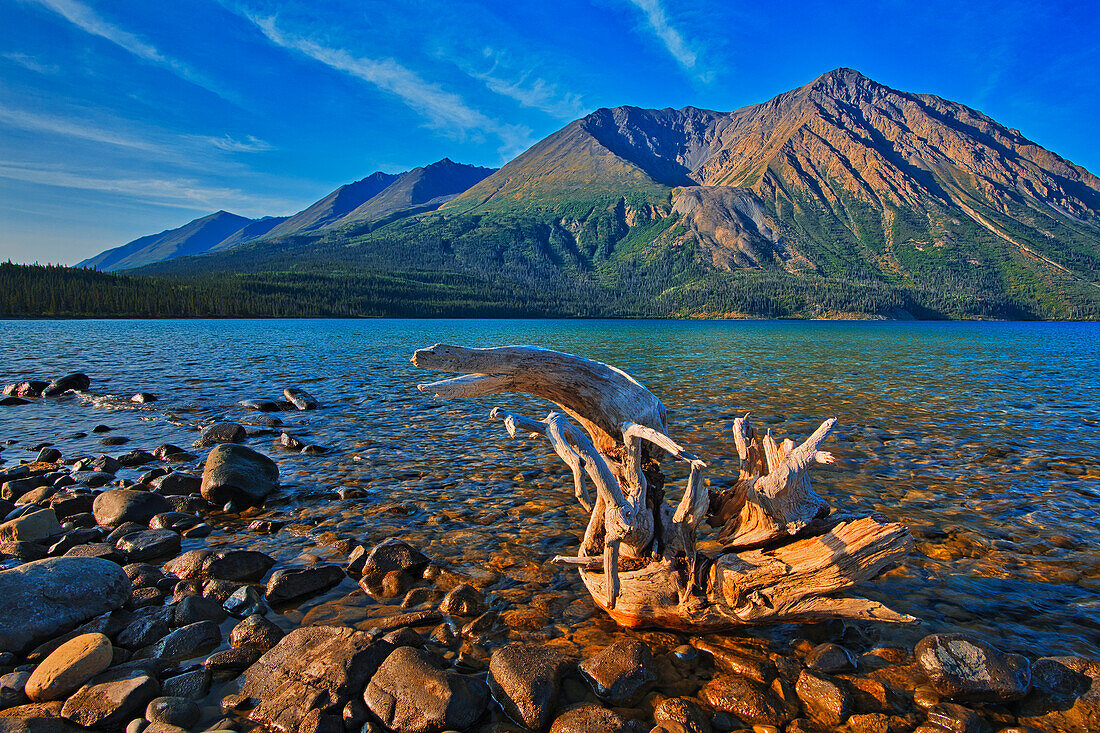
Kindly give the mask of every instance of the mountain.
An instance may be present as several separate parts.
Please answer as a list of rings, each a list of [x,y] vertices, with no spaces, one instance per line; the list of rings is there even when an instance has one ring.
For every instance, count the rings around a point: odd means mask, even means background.
[[[219,211],[213,214],[196,219],[178,228],[139,238],[127,244],[108,250],[79,263],[77,267],[93,268],[106,271],[126,269],[181,256],[203,254],[210,251],[228,237],[253,224],[252,220],[224,211]]]
[[[488,288],[528,293],[548,314],[698,316],[702,315],[1058,318],[1100,317],[1100,179],[971,108],[931,95],[896,91],[849,69],[838,69],[768,101],[728,112],[700,109],[603,108],[567,125],[432,211],[413,202],[444,200],[396,193],[403,187],[392,181],[396,211],[382,192],[326,227],[302,237],[269,236],[219,253],[143,268],[142,273],[180,275],[195,268],[208,273],[306,273],[317,279],[331,272],[437,273],[475,277]]]
[[[425,167],[419,167],[398,176],[385,188],[337,221],[336,225],[342,225],[372,221],[397,212],[418,208],[427,208],[436,206],[452,199],[493,173],[496,169],[455,163],[449,159],[445,159]]]
[[[331,193],[300,212],[289,217],[269,232],[268,236],[275,237],[303,233],[323,228],[336,222],[376,195],[399,178],[399,175],[376,172],[361,180],[341,186]]]
[[[182,227],[138,239],[80,262],[77,266],[109,271],[133,268],[181,257],[224,251],[255,240],[313,233],[334,227],[369,222],[400,212],[412,213],[430,210],[451,199],[492,173],[495,169],[455,163],[446,158],[433,164],[397,174],[378,172],[358,181],[342,186],[303,210],[291,216],[248,219],[224,211],[192,221]]]

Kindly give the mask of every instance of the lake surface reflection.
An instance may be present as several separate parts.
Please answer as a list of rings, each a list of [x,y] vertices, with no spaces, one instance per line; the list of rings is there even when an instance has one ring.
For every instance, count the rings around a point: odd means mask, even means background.
[[[722,485],[736,474],[737,460],[728,429],[734,417],[751,411],[757,423],[800,441],[828,416],[839,420],[828,446],[839,464],[814,473],[814,487],[840,509],[881,512],[913,529],[917,548],[907,564],[860,588],[864,594],[925,620],[920,629],[868,629],[883,640],[910,642],[932,631],[970,629],[1006,648],[1031,654],[1100,654],[1100,354],[1100,325],[1053,323],[750,322],[464,320],[155,321],[0,322],[0,381],[53,376],[79,369],[91,375],[94,400],[71,397],[0,409],[0,439],[7,464],[33,456],[32,446],[52,441],[68,456],[151,448],[166,441],[189,446],[199,423],[257,416],[235,405],[242,398],[279,396],[284,386],[300,385],[322,400],[324,410],[278,414],[290,432],[335,450],[315,457],[280,452],[270,434],[249,443],[279,460],[286,497],[271,515],[291,515],[287,531],[258,538],[242,529],[251,518],[219,517],[226,531],[210,538],[211,544],[247,543],[287,561],[344,559],[347,539],[368,544],[393,534],[405,537],[507,600],[530,635],[570,639],[581,647],[614,633],[611,623],[596,612],[575,574],[545,565],[552,554],[574,552],[586,518],[573,500],[568,472],[543,442],[513,440],[487,414],[494,404],[541,418],[550,404],[522,396],[470,402],[437,402],[414,389],[416,384],[444,377],[417,369],[408,361],[414,349],[442,342],[476,346],[534,344],[605,361],[628,370],[668,406],[672,436],[710,463],[712,485]],[[349,582],[295,610],[287,618],[351,622],[390,612],[393,601],[370,600]],[[105,448],[90,429],[100,422],[131,441],[123,448]],[[134,406],[128,397],[142,390],[159,395],[156,403]],[[341,488],[361,491],[360,498],[338,500],[333,492]],[[674,479],[682,479],[680,467],[667,465]],[[764,633],[798,635],[789,627]]]

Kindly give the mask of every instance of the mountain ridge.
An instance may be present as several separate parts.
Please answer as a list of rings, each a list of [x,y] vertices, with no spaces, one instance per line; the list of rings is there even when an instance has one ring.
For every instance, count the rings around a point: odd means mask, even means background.
[[[462,191],[402,209],[370,208],[362,219],[347,214],[302,238],[270,236],[185,263],[210,272],[323,271],[334,268],[391,272],[415,263],[429,270],[462,272],[510,287],[558,288],[609,300],[611,308],[684,315],[721,312],[718,303],[732,287],[746,287],[749,278],[818,278],[859,293],[864,284],[927,295],[929,286],[953,290],[955,300],[941,312],[985,317],[997,312],[1053,317],[1093,310],[1100,301],[1100,179],[978,111],[936,96],[895,90],[842,67],[763,102],[727,112],[690,107],[654,110],[628,106],[600,109],[571,122]],[[167,262],[142,268],[143,273],[179,274],[184,264]]]

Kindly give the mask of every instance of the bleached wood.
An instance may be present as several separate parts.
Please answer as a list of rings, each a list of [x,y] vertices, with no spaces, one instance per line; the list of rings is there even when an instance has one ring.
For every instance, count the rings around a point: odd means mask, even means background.
[[[873,577],[908,554],[913,543],[906,529],[879,516],[856,518],[834,514],[810,485],[809,469],[835,460],[822,446],[836,419],[827,420],[799,446],[789,439],[779,440],[769,431],[760,437],[745,417],[734,420],[733,438],[741,467],[732,488],[712,495],[704,484],[705,463],[668,436],[664,405],[627,373],[601,363],[536,347],[468,348],[438,345],[415,353],[417,366],[467,374],[419,387],[440,397],[479,397],[511,391],[527,392],[556,402],[566,414],[552,412],[540,421],[494,408],[491,416],[503,421],[510,435],[544,436],[573,473],[574,494],[590,516],[577,557],[557,556],[550,562],[576,568],[597,603],[623,626],[661,626],[691,631],[715,630],[740,625],[838,617],[906,623],[916,620],[870,600],[843,596],[842,591]],[[668,495],[656,459],[666,454],[688,462],[692,468],[676,506],[660,497]],[[717,558],[705,558],[697,551],[697,534],[703,522],[719,528],[727,549]],[[578,429],[566,415],[578,420],[585,430]]]

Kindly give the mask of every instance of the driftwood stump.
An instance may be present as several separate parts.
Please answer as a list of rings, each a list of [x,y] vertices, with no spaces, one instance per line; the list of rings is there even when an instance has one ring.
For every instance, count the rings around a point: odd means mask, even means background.
[[[813,465],[832,462],[832,455],[820,449],[836,420],[830,418],[800,445],[757,433],[746,417],[733,421],[733,438],[740,461],[740,473],[732,489],[711,493],[702,482],[706,464],[668,436],[666,408],[656,396],[623,371],[603,363],[536,347],[516,346],[483,349],[438,345],[415,352],[414,365],[463,375],[418,387],[440,398],[477,397],[521,391],[548,399],[562,408],[539,421],[493,408],[490,416],[502,420],[511,436],[545,437],[572,472],[575,496],[591,517],[576,557],[555,557],[552,562],[576,568],[596,602],[623,627],[653,626],[700,632],[751,624],[817,620],[833,617],[915,624],[918,619],[898,613],[875,601],[838,594],[859,582],[873,578],[911,552],[912,540],[907,529],[878,515],[855,517],[835,513],[811,487],[808,472]],[[659,461],[667,455],[691,465],[685,488],[675,506],[668,501]],[[697,550],[696,536],[703,521],[717,532],[724,551],[712,559]]]

